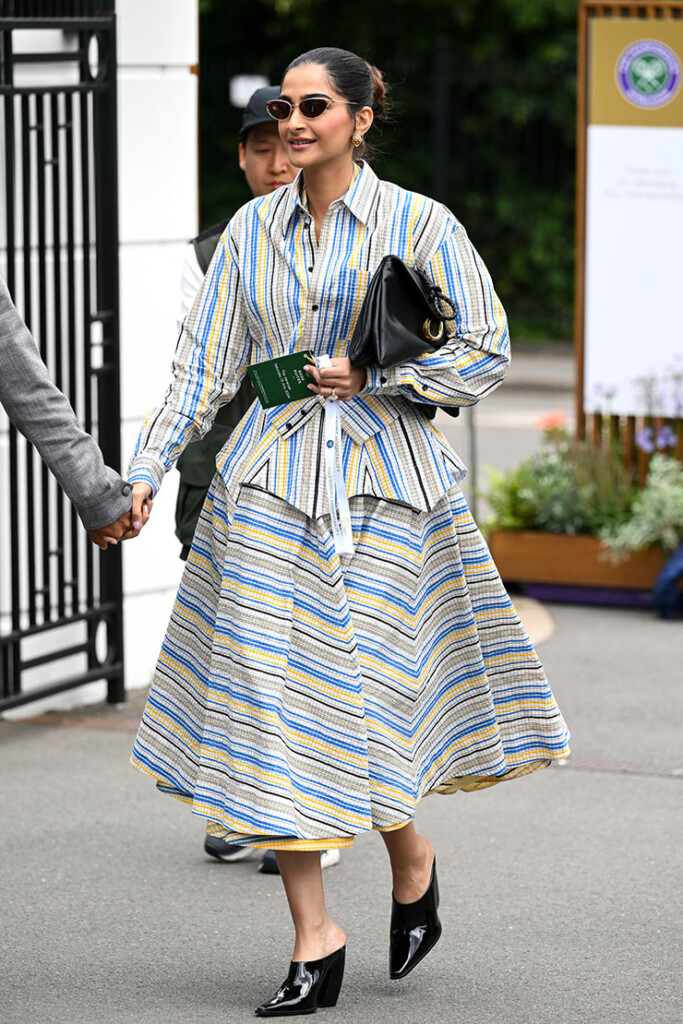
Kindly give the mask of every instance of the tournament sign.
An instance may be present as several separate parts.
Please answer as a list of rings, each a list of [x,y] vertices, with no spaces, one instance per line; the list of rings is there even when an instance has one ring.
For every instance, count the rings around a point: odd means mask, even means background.
[[[585,285],[583,315],[583,407],[586,412],[634,416],[651,415],[669,417],[683,414],[683,322],[680,314],[683,280],[683,20],[594,18],[588,20],[585,260]]]

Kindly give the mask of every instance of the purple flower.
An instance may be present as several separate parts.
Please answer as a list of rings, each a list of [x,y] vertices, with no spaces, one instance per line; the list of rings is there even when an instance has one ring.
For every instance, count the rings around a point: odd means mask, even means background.
[[[651,427],[645,427],[635,436],[635,443],[642,451],[649,454],[653,452],[655,447],[653,439],[653,431]]]
[[[677,436],[669,425],[665,425],[658,431],[656,439],[656,445],[657,449],[662,450],[675,447],[678,439]]]

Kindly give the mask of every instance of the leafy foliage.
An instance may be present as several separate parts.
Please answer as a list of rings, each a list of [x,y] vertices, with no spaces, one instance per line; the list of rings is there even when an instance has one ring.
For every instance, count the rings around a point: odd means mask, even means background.
[[[572,316],[576,11],[576,0],[424,0],[417,8],[413,0],[348,0],[343,4],[317,0],[201,0],[201,127],[203,227],[223,218],[249,198],[235,156],[240,114],[228,106],[228,80],[237,73],[260,73],[277,83],[287,62],[306,49],[331,43],[353,50],[380,66],[392,84],[397,122],[375,138],[380,152],[374,164],[379,176],[444,201],[462,221],[487,264],[511,319],[512,334],[570,337]],[[437,101],[439,83],[447,98],[445,104]]]
[[[637,551],[656,544],[669,551],[674,551],[683,541],[683,465],[672,457],[658,453],[652,456],[644,488],[635,497],[629,519],[616,528],[604,528],[602,535],[615,560],[623,559],[630,551]]]
[[[636,491],[617,447],[596,448],[587,442],[574,441],[565,430],[555,429],[546,432],[542,449],[521,463],[517,469],[507,474],[491,473],[491,486],[486,496],[495,514],[489,527],[515,530],[532,529],[553,533],[601,535],[605,530],[614,530],[628,519]]]

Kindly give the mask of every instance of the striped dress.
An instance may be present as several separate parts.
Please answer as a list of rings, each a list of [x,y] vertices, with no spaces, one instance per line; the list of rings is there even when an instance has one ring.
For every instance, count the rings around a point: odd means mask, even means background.
[[[142,427],[128,479],[157,487],[186,444],[207,432],[219,406],[235,395],[250,364],[302,349],[344,356],[370,277],[388,252],[419,268],[456,302],[459,312],[447,343],[434,353],[383,371],[370,367],[366,388],[341,408],[344,475],[353,528],[354,554],[338,556],[331,529],[324,463],[324,402],[318,397],[267,410],[254,403],[216,460],[216,471],[188,558],[134,748],[132,764],[153,777],[161,790],[189,803],[219,837],[254,847],[313,849],[347,845],[368,829],[390,830],[409,823],[425,793],[475,789],[534,770],[568,754],[568,732],[531,643],[515,611],[458,486],[466,469],[419,405],[471,406],[502,383],[510,359],[507,320],[484,265],[455,217],[439,203],[379,180],[368,165],[360,165],[346,194],[329,206],[317,241],[301,179],[247,204],[232,218],[178,341],[169,391]]]

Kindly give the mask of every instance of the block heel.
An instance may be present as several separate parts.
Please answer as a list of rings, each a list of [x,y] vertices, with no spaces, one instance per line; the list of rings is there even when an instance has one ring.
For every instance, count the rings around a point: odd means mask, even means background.
[[[255,1014],[262,1017],[290,1016],[314,1013],[318,1007],[332,1007],[336,1005],[342,984],[345,962],[345,945],[328,956],[314,961],[291,961],[288,977],[273,998],[256,1009]]]
[[[334,1007],[338,999],[343,979],[345,963],[345,946],[337,953],[341,954],[330,968],[321,983],[317,1003],[318,1007]]]

